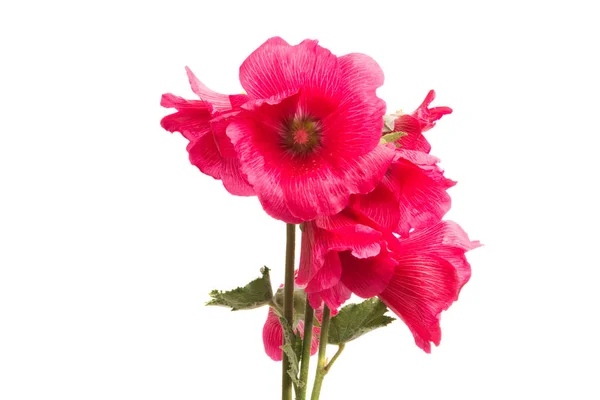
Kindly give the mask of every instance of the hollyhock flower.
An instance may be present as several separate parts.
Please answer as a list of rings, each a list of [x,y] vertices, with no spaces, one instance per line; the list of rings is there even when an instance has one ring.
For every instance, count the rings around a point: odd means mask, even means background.
[[[202,100],[186,100],[172,94],[164,94],[161,99],[161,106],[168,108],[174,108],[178,111],[161,119],[161,127],[170,132],[179,131],[189,142],[187,149],[191,163],[197,167],[204,173],[214,178],[222,181],[224,186],[231,194],[243,196],[254,195],[254,191],[240,170],[240,164],[230,140],[226,134],[226,128],[231,118],[239,112],[241,104],[247,101],[247,95],[236,95],[228,96],[217,93],[209,89],[198,80],[190,70],[186,68],[192,89]]]
[[[265,211],[272,216],[291,224],[315,219],[318,215],[335,215],[347,205],[350,194],[371,192],[384,174],[394,155],[390,148],[378,145],[381,135],[385,102],[377,97],[375,91],[383,82],[383,73],[375,61],[366,55],[354,53],[338,57],[312,40],[306,40],[293,47],[280,38],[276,37],[268,40],[249,56],[240,67],[240,81],[250,100],[241,106],[241,111],[229,124],[226,131],[234,146],[241,163],[241,170],[254,189]]]
[[[312,221],[303,224],[302,241],[298,282],[306,285],[306,292],[313,307],[319,305],[324,301],[329,307],[338,307],[349,298],[351,292],[340,280],[342,272],[342,252],[346,251],[354,257],[363,259],[378,256],[385,258],[389,242],[395,242],[394,233],[407,237],[411,230],[425,227],[438,223],[450,207],[450,197],[445,191],[456,183],[443,176],[443,172],[437,165],[438,159],[425,153],[397,148],[395,158],[381,181],[373,191],[364,195],[353,195],[346,209],[334,216],[328,217],[319,217]],[[375,291],[385,287],[391,278],[394,269],[373,270],[377,273],[364,281]],[[371,297],[361,290],[355,293],[364,297]],[[386,264],[381,259],[377,263]]]

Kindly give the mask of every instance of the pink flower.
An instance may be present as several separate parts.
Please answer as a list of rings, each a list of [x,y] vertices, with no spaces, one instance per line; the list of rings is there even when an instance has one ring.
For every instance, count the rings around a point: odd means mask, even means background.
[[[382,177],[393,157],[393,151],[387,147],[378,145],[382,131],[385,102],[377,97],[375,91],[383,82],[383,73],[377,63],[368,56],[356,53],[338,57],[312,40],[306,40],[293,47],[280,38],[276,37],[268,40],[249,56],[240,67],[240,81],[250,100],[241,106],[242,110],[228,126],[226,132],[233,143],[241,164],[241,170],[253,187],[266,212],[276,218],[292,224],[310,220],[320,215],[333,215],[345,208],[352,193],[369,193]]]
[[[222,180],[224,186],[231,194],[245,196],[254,195],[254,191],[240,170],[240,164],[232,144],[226,134],[226,128],[231,118],[239,113],[240,105],[247,101],[247,96],[243,95],[226,96],[212,91],[205,86],[186,68],[192,89],[202,100],[187,100],[171,94],[162,95],[161,106],[169,108],[176,108],[178,111],[161,119],[161,126],[168,131],[173,132],[178,131],[190,141],[187,147],[191,164],[196,166],[204,173],[216,179]]]
[[[323,301],[330,307],[338,307],[350,297],[351,290],[341,281],[343,258],[351,256],[361,259],[371,258],[379,266],[386,265],[387,248],[396,241],[395,233],[408,237],[410,230],[424,228],[438,223],[450,207],[450,197],[445,191],[455,183],[444,177],[443,172],[437,165],[437,159],[425,153],[397,148],[395,152],[395,158],[382,180],[372,192],[362,195],[353,195],[347,208],[332,217],[319,217],[312,221],[304,223],[298,279],[299,284],[306,284],[306,291],[313,306],[319,306]],[[365,277],[363,283],[369,287],[351,291],[363,297],[371,297],[380,292],[389,282],[393,273],[393,265],[385,269],[380,268],[372,270],[373,276]]]

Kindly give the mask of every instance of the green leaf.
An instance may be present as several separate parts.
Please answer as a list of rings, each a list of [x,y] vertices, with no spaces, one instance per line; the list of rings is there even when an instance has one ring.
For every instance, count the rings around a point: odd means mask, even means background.
[[[289,364],[288,375],[291,377],[293,384],[300,388],[304,385],[299,379],[299,353],[301,346],[296,346],[296,343],[300,341],[300,338],[296,336],[285,318],[281,317],[279,318],[283,329],[284,339],[284,344],[281,348],[288,358]]]
[[[256,279],[249,283],[243,287],[239,287],[230,291],[224,291],[213,290],[208,294],[213,298],[205,305],[212,305],[230,307],[232,311],[252,309],[266,305],[270,302],[273,296],[269,273],[269,269],[266,266],[261,269],[262,277]]]
[[[351,304],[342,308],[336,316],[331,319],[329,328],[328,341],[329,344],[337,344],[346,343],[355,339],[375,329],[386,326],[395,319],[384,315],[388,309],[380,300],[373,298],[364,301],[358,304]]]
[[[395,131],[397,132],[393,132],[383,135],[381,139],[380,140],[380,144],[385,144],[395,142],[399,139],[404,136],[405,136],[409,135],[405,132]]]

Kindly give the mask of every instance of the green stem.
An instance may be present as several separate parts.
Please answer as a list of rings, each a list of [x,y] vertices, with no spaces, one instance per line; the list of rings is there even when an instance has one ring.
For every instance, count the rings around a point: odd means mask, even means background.
[[[314,310],[310,305],[307,295],[306,300],[306,304],[304,318],[304,334],[301,360],[300,381],[300,387],[295,400],[306,400],[308,381],[309,365],[310,361],[313,329]]]
[[[324,307],[321,325],[319,348],[317,365],[317,369],[315,377],[311,400],[319,400],[321,388],[324,377],[327,372],[326,367],[326,350],[330,316],[330,310],[326,305]]]
[[[325,367],[325,374],[329,372],[334,363],[341,354],[343,351],[345,347],[345,343],[341,343],[338,345],[338,349],[336,353],[335,353],[333,357]]]
[[[293,315],[294,307],[293,303],[294,289],[294,271],[295,249],[295,224],[286,224],[286,250],[285,269],[284,292],[284,318],[291,327],[293,323]],[[292,400],[292,380],[288,373],[290,365],[287,355],[283,352],[282,369],[282,400]],[[292,342],[292,348],[294,345]]]

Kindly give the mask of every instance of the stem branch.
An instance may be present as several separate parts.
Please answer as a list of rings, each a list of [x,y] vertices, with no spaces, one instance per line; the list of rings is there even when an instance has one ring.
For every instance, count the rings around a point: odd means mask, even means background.
[[[324,307],[321,326],[317,367],[311,399],[312,400],[319,400],[320,393],[323,380],[326,373],[326,350],[330,316],[330,309],[325,305]]]

